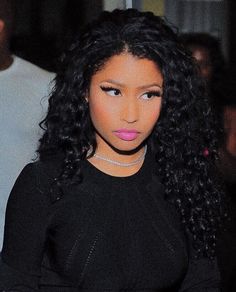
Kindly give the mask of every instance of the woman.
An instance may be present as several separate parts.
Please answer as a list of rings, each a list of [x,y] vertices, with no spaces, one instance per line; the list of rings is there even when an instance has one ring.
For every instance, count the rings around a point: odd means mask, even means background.
[[[220,187],[211,166],[216,156],[217,143],[210,111],[190,57],[182,49],[174,32],[158,17],[148,12],[142,13],[135,10],[116,10],[112,12],[104,12],[99,19],[88,26],[73,44],[64,58],[63,71],[57,76],[55,89],[51,96],[48,114],[44,121],[45,131],[39,148],[40,160],[26,166],[17,180],[10,196],[7,209],[4,242],[2,253],[1,289],[9,291],[197,291],[219,291],[219,276],[214,255],[217,228],[223,215]]]

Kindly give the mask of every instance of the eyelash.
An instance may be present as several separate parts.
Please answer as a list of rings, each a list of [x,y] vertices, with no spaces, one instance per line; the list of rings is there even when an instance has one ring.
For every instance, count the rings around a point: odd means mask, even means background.
[[[102,91],[107,92],[112,91],[116,91],[114,92],[119,93],[117,95],[121,93],[120,90],[112,87],[107,87],[101,86],[100,89],[101,87]]]
[[[148,100],[149,99],[153,97],[161,97],[162,96],[161,92],[157,91],[150,91],[145,93],[142,95],[147,95],[149,96]]]
[[[163,94],[159,91],[150,91],[145,93],[141,96],[146,95],[148,95],[148,98],[146,99],[151,99],[153,97],[161,97],[162,95]],[[101,91],[107,92],[111,91],[115,91],[117,94],[114,95],[117,96],[121,93],[120,90],[112,87],[108,87],[102,86],[100,88],[103,90]]]

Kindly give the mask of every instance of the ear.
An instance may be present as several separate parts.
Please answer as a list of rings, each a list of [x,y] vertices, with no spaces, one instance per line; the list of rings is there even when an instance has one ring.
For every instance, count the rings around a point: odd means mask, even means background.
[[[0,34],[3,33],[5,27],[5,23],[1,18],[0,20]]]

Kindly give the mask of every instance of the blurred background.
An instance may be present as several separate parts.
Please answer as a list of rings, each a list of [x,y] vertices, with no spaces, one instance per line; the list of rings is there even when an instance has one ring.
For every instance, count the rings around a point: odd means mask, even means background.
[[[179,33],[200,32],[205,32],[217,37],[220,41],[223,53],[233,75],[236,71],[236,33],[233,31],[236,26],[236,0],[129,0],[29,0],[16,0],[16,18],[14,34],[12,40],[12,49],[14,53],[50,71],[56,71],[58,58],[71,38],[82,26],[95,17],[103,10],[112,10],[116,8],[128,8],[132,7],[144,11],[149,10],[166,18],[172,25],[178,27]]]

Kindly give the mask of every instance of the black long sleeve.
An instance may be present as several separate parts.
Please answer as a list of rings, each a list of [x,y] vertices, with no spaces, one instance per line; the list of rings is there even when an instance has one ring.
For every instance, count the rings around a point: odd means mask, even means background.
[[[184,292],[219,292],[219,273],[215,262],[206,258],[195,260],[191,253],[177,213],[170,204],[165,201],[162,185],[155,176],[150,176],[152,164],[152,159],[145,159],[144,167],[134,176],[125,178],[114,178],[100,172],[86,161],[83,166],[84,179],[83,184],[62,188],[61,197],[53,187],[56,165],[39,162],[27,165],[18,178],[10,195],[7,207],[4,240],[0,270],[0,291],[23,292],[33,292],[38,291],[49,292],[108,291],[130,291],[149,292],[153,291]]]
[[[4,239],[1,269],[1,278],[0,285],[1,289],[6,288],[6,283],[10,289],[16,288],[20,291],[33,291],[38,288],[38,283],[41,272],[41,265],[45,240],[47,231],[48,207],[50,202],[46,193],[45,192],[46,188],[41,185],[41,180],[43,176],[39,173],[35,173],[35,168],[33,164],[28,164],[23,170],[17,180],[9,197],[6,214]]]

